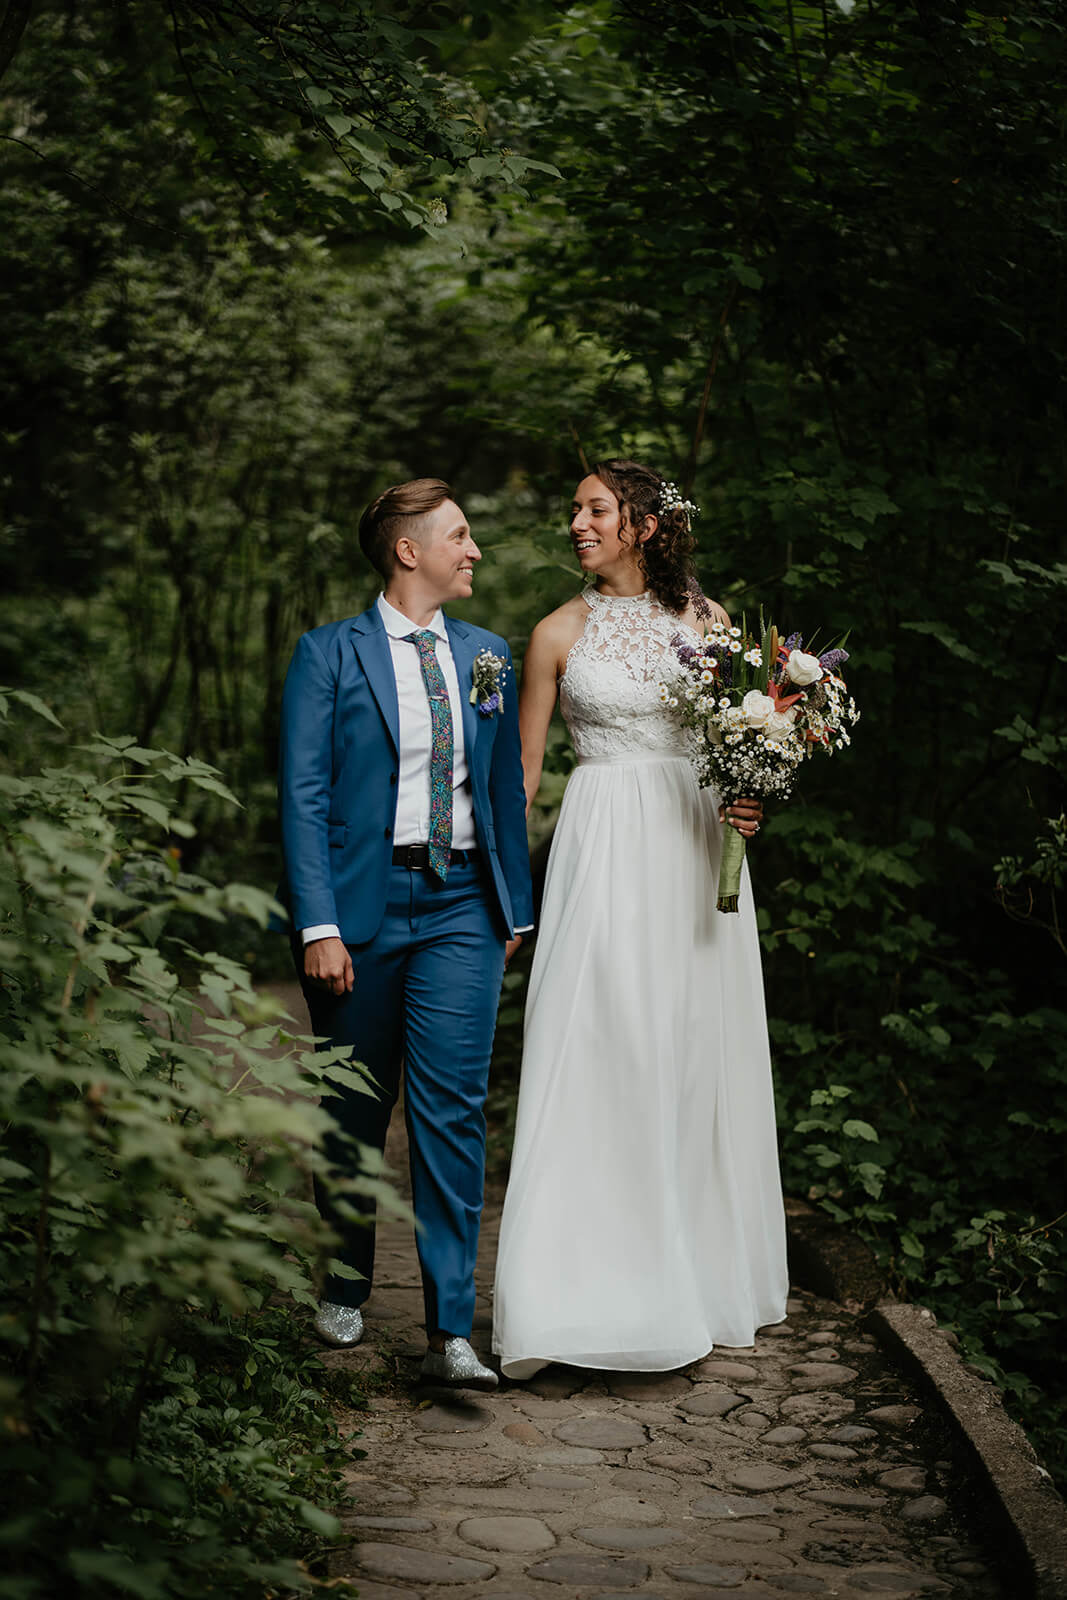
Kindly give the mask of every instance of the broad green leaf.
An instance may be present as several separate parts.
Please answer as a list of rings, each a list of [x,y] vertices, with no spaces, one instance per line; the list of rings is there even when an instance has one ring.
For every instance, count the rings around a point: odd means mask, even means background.
[[[338,1537],[341,1531],[341,1524],[338,1518],[322,1510],[310,1502],[304,1500],[299,1507],[301,1517],[308,1527],[323,1537],[331,1539]]]
[[[940,645],[952,654],[970,663],[978,665],[981,659],[977,652],[960,640],[955,632],[949,625],[930,621],[900,623],[901,628],[906,630],[934,638]]]
[[[480,179],[499,174],[501,170],[501,162],[499,156],[486,157],[478,156],[471,156],[466,164],[473,177]]]
[[[28,707],[41,717],[57,727],[62,727],[61,723],[54,713],[44,700],[30,691],[23,689],[14,689],[7,692],[13,700]]]
[[[190,773],[191,781],[199,788],[215,794],[225,799],[230,803],[239,807],[241,803],[233,793],[217,778],[208,774],[194,771]]]
[[[163,803],[151,796],[137,791],[128,789],[123,791],[123,797],[127,805],[156,822],[162,827],[167,828],[170,820],[168,809]]]

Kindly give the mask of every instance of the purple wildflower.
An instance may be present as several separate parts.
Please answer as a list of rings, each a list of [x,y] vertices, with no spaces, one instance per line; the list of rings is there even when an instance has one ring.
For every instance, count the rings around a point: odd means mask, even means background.
[[[495,692],[486,699],[479,702],[478,707],[479,714],[484,717],[489,717],[499,710],[501,705],[501,699],[499,694]]]
[[[849,653],[842,648],[835,648],[826,652],[819,657],[820,664],[825,671],[834,672],[845,662],[849,659]]]
[[[788,653],[795,649],[803,649],[803,635],[799,632],[794,632],[783,641],[781,647]]]

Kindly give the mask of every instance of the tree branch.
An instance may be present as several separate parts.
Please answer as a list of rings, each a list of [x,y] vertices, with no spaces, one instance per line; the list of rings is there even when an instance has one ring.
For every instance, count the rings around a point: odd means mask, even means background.
[[[9,134],[0,134],[0,140],[12,143],[25,149],[37,159],[59,171],[100,198],[108,207],[135,223],[174,238],[182,238],[179,231],[162,225],[126,208],[82,175],[24,140]]]
[[[568,425],[576,446],[583,471],[587,476],[590,471],[590,466],[580,436],[573,420],[568,418]]]
[[[736,279],[732,284],[720,314],[718,330],[712,348],[706,372],[704,386],[686,471],[682,494],[687,497],[691,493],[696,470],[700,446],[702,441],[712,386],[721,355],[728,319],[737,295],[738,285]]]

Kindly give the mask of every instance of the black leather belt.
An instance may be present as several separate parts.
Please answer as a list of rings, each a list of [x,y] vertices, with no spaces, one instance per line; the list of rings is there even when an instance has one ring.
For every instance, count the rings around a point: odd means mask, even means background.
[[[392,858],[393,864],[415,870],[426,870],[429,866],[429,846],[425,842],[393,847]],[[479,852],[475,849],[450,851],[450,865],[460,864],[465,865],[477,859]]]

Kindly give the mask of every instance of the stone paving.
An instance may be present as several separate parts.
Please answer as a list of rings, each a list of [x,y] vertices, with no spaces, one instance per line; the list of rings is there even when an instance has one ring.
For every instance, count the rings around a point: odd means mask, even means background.
[[[996,1573],[996,1550],[938,1418],[928,1413],[848,1309],[797,1290],[791,1295],[786,1323],[763,1330],[749,1349],[721,1349],[680,1373],[628,1374],[551,1366],[527,1384],[506,1384],[492,1397],[417,1386],[417,1368],[425,1347],[417,1266],[410,1226],[387,1220],[379,1230],[378,1264],[361,1347],[322,1354],[326,1364],[358,1366],[373,1382],[369,1412],[351,1419],[353,1440],[367,1455],[350,1469],[351,1505],[329,1572],[355,1580],[363,1600],[416,1600],[437,1595],[463,1600],[585,1600],[697,1600],[714,1595],[953,1596],[1009,1600],[1025,1591]],[[500,1205],[490,1204],[484,1221],[473,1344],[485,1358],[490,1345],[490,1291]],[[401,1125],[387,1155],[397,1171],[405,1167]]]

